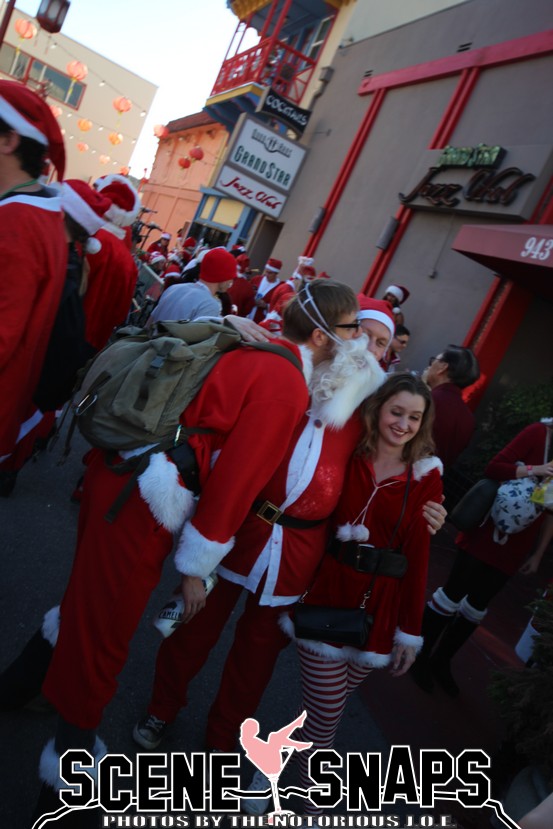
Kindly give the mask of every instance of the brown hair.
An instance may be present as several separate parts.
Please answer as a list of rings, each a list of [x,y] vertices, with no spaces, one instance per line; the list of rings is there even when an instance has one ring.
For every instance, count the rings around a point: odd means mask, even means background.
[[[305,286],[285,307],[283,313],[283,335],[292,341],[298,343],[303,343],[307,341],[313,331],[317,328],[325,329],[322,320],[319,325],[318,309],[326,325],[327,330],[332,329],[343,315],[358,312],[358,303],[354,291],[348,286],[330,279],[314,279],[308,286],[308,294]],[[312,318],[318,322],[313,322],[302,308],[302,303]]]
[[[419,378],[408,372],[401,372],[390,376],[381,387],[364,401],[361,408],[361,415],[365,429],[365,433],[360,442],[358,449],[360,453],[370,457],[375,456],[379,434],[378,425],[382,406],[392,397],[404,391],[423,398],[425,406],[419,430],[415,437],[403,446],[402,459],[405,463],[412,463],[433,453],[434,443],[432,436],[432,429],[434,418],[434,407],[431,392],[427,385]]]

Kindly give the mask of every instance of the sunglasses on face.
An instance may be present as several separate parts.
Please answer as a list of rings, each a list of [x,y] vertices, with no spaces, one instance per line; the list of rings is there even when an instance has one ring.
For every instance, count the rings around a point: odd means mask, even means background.
[[[358,320],[356,321],[351,323],[337,324],[331,327],[336,328],[354,330],[358,330],[361,324],[362,323]]]
[[[439,361],[443,362],[443,357],[441,356],[433,356],[429,358],[428,366],[429,364],[429,366],[433,365],[434,362]]]

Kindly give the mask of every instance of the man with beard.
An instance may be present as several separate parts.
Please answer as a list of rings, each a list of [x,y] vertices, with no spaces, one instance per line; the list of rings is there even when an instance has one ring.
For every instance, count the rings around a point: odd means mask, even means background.
[[[153,454],[113,524],[104,518],[133,473],[115,474],[100,449],[90,451],[84,483],[75,560],[61,608],[59,633],[42,691],[60,714],[56,735],[43,752],[39,771],[44,784],[36,814],[41,814],[59,805],[59,757],[69,748],[87,749],[98,760],[106,749],[95,735],[105,707],[117,689],[117,677],[126,661],[130,641],[173,545],[173,534],[177,535],[176,564],[179,569],[191,549],[208,573],[233,547],[235,534],[247,516],[254,500],[266,485],[285,456],[296,427],[308,407],[307,381],[314,367],[328,357],[331,334],[335,329],[348,338],[358,333],[356,296],[348,286],[328,282],[312,288],[317,307],[324,309],[322,319],[313,321],[299,308],[291,308],[285,319],[284,337],[279,343],[288,357],[243,347],[224,353],[180,417],[182,427],[202,430],[188,441],[196,457],[202,492],[197,507],[192,492],[186,488],[172,457],[163,452]],[[183,587],[184,604],[191,610],[198,609],[206,598],[201,580],[184,568]],[[114,463],[126,460],[134,453],[121,453]],[[52,644],[56,633],[50,630]]]
[[[386,379],[367,337],[360,332],[360,320],[329,325],[317,304],[316,286],[331,281],[319,280],[305,285],[284,313],[302,315],[307,326],[314,325],[327,334],[329,359],[315,367],[310,385],[311,405],[296,429],[282,463],[255,500],[236,536],[232,550],[223,558],[207,558],[192,545],[179,549],[177,566],[198,589],[200,601],[186,603],[184,622],[159,648],[152,699],[146,716],[134,727],[133,738],[146,749],[157,748],[167,727],[186,703],[188,684],[202,667],[225,626],[244,588],[249,592],[244,611],[237,624],[234,640],[225,664],[218,694],[209,714],[206,740],[207,748],[233,752],[240,724],[255,712],[270,679],[279,653],[291,641],[279,628],[278,619],[284,607],[295,603],[310,585],[324,549],[328,521],[342,489],[347,462],[356,446],[362,430],[356,408]],[[219,579],[214,596],[206,602],[201,581],[216,568]],[[382,324],[391,339],[393,328],[392,312],[389,308],[389,325]],[[377,325],[383,318],[380,308],[372,314]],[[363,313],[368,321],[371,313],[368,302]],[[268,786],[265,777],[260,788]]]

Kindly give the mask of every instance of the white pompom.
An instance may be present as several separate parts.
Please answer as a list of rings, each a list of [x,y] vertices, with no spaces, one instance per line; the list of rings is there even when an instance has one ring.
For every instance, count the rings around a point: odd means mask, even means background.
[[[353,526],[349,523],[339,526],[336,531],[336,536],[339,541],[346,542],[352,540]]]
[[[89,237],[86,243],[85,248],[87,254],[98,254],[102,247],[101,242],[97,239],[93,237]]]
[[[362,524],[352,526],[352,537],[354,541],[360,542],[364,542],[368,541],[369,537],[369,531],[367,527]]]

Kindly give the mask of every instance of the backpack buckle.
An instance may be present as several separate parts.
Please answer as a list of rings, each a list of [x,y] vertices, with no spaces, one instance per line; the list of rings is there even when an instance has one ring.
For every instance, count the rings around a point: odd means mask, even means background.
[[[78,404],[75,408],[75,416],[79,417],[85,413],[96,401],[98,397],[96,393],[88,393]]]

